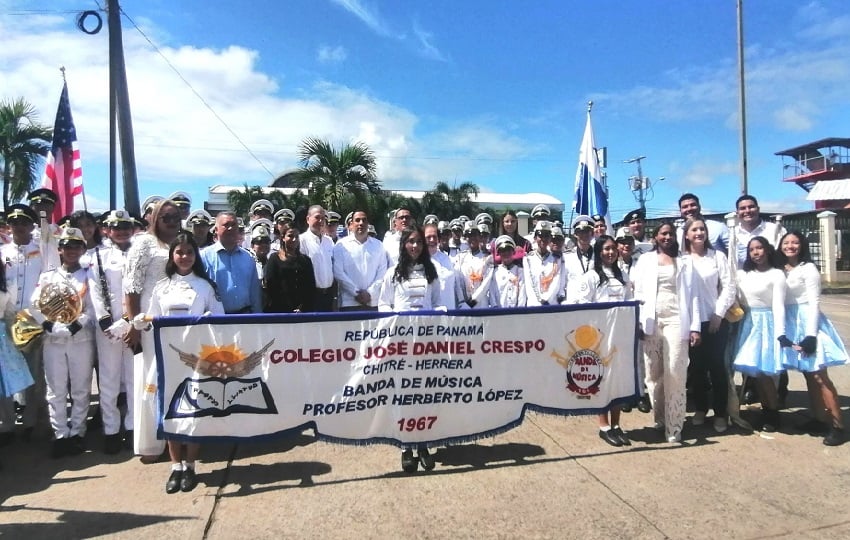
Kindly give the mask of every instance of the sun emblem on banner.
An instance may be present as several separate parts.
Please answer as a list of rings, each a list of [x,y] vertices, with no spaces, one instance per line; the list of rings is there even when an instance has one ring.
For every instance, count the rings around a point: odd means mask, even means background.
[[[273,345],[274,339],[259,350],[246,355],[234,343],[222,346],[202,345],[199,355],[182,351],[173,345],[168,345],[178,353],[180,360],[195,371],[204,376],[226,379],[242,377],[247,375],[262,362],[263,355]]]
[[[600,345],[605,335],[601,330],[589,325],[582,325],[565,335],[565,339],[567,346],[567,353],[563,354],[556,350],[551,351],[551,355],[566,371],[566,388],[576,394],[579,398],[588,399],[598,392],[603,379],[604,371],[618,350],[614,346],[607,355],[603,356],[600,350]]]

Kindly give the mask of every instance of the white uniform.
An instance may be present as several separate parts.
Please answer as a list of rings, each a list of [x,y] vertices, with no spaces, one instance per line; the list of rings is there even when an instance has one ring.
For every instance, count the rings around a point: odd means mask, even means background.
[[[577,293],[576,297],[568,299],[568,302],[577,304],[607,302],[620,302],[632,299],[632,287],[627,274],[623,274],[623,281],[618,280],[610,269],[604,267],[603,271],[608,279],[602,284],[599,274],[593,270],[589,271],[583,276],[577,279],[580,286],[576,287]]]
[[[432,310],[445,307],[441,303],[439,282],[435,280],[428,284],[423,265],[417,264],[410,271],[408,279],[402,282],[394,281],[393,277],[396,267],[389,268],[384,277],[378,306],[380,311],[388,312],[393,311],[397,312],[427,310]]]
[[[194,274],[183,276],[175,274],[169,278],[164,279],[157,283],[154,289],[147,315],[152,316],[199,316],[208,313],[212,315],[219,315],[224,314],[224,308],[215,291],[208,281]]]
[[[455,260],[455,267],[462,280],[465,301],[474,303],[473,309],[485,308],[489,307],[489,292],[493,269],[492,260],[482,251],[475,253],[465,251],[458,254]]]
[[[438,250],[430,257],[437,270],[438,278],[440,283],[441,303],[448,309],[457,309],[459,299],[463,300],[462,280],[455,269],[451,258],[444,252]]]
[[[339,285],[339,304],[340,308],[349,307],[358,307],[362,305],[354,298],[360,289],[368,292],[371,298],[370,307],[377,307],[383,278],[388,266],[388,258],[382,243],[375,239],[367,236],[366,241],[361,243],[353,234],[339,240],[333,249],[333,274]]]
[[[593,269],[593,252],[592,248],[583,254],[577,249],[564,254],[564,262],[566,273],[566,297],[568,303],[574,303],[569,300],[578,297],[581,292],[577,289],[581,286],[583,277],[587,272]]]
[[[124,428],[129,431],[133,429],[134,394],[133,377],[133,353],[122,340],[110,337],[104,331],[106,327],[99,324],[101,320],[118,321],[125,313],[123,301],[123,279],[127,256],[127,252],[114,245],[107,248],[97,248],[98,253],[92,253],[89,274],[89,286],[97,324],[95,331],[95,339],[99,369],[98,387],[104,434],[109,435],[119,433],[121,425],[120,412],[117,405],[117,399],[122,387],[126,389],[127,414],[124,420]],[[107,290],[103,290],[100,272],[102,268]]]
[[[528,306],[552,305],[557,304],[565,298],[566,276],[563,258],[548,253],[543,257],[535,250],[525,256],[523,266],[523,279],[525,286]]]
[[[44,366],[47,389],[46,395],[51,425],[57,440],[77,436],[84,437],[86,430],[86,419],[89,407],[95,350],[94,343],[94,310],[88,290],[88,270],[81,268],[71,273],[60,268],[42,273],[31,299],[33,304],[32,315],[40,323],[45,321],[45,317],[35,306],[44,287],[52,283],[69,282],[80,296],[83,304],[82,312],[75,322],[82,327],[73,336],[69,325],[55,322],[50,331],[45,333],[43,341]],[[67,400],[69,393],[72,400],[70,423],[67,414]]]
[[[400,232],[393,230],[391,230],[386,233],[382,242],[384,248],[387,254],[388,260],[388,267],[393,267],[398,263],[400,244]]]
[[[523,276],[523,268],[515,263],[509,268],[503,264],[497,266],[493,269],[492,276],[490,283],[490,301],[491,307],[501,307],[505,308],[520,307],[525,307],[527,302],[527,296]]]

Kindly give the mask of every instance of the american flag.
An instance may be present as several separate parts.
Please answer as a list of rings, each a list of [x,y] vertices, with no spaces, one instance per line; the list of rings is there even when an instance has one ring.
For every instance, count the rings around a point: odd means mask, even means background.
[[[74,212],[74,196],[83,194],[81,160],[77,140],[76,130],[73,121],[68,94],[67,83],[65,83],[61,94],[54,127],[52,148],[48,156],[42,186],[53,190],[56,194],[58,199],[54,210],[53,223],[57,222],[60,218]]]

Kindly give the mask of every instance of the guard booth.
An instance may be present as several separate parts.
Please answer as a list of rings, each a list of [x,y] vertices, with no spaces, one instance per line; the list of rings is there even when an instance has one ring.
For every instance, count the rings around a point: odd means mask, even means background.
[[[783,181],[795,183],[808,193],[806,199],[813,202],[817,210],[850,208],[850,138],[839,138],[833,137],[816,141],[775,153],[783,159]]]

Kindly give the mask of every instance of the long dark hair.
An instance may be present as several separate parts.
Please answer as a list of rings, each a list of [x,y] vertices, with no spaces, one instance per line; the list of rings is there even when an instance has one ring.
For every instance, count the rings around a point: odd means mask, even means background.
[[[187,244],[193,247],[195,258],[192,268],[192,273],[197,276],[202,278],[209,283],[216,291],[216,284],[210,278],[205,270],[198,245],[192,234],[186,231],[180,231],[177,235],[169,247],[168,259],[166,263],[165,270],[166,275],[170,278],[177,272],[177,267],[173,260],[173,254],[177,247],[182,244]]]
[[[70,226],[80,229],[82,232],[80,225],[80,221],[86,219],[90,220],[94,226],[94,232],[92,241],[95,247],[102,244],[102,237],[100,228],[94,215],[85,210],[78,210],[69,215],[69,222]]]
[[[7,292],[6,275],[6,265],[0,260],[0,292]]]
[[[617,250],[617,243],[615,239],[609,235],[602,235],[597,237],[593,246],[593,267],[600,279],[600,285],[608,281],[608,277],[604,270],[604,266],[602,262],[601,255],[604,244],[609,241],[614,243],[615,250]],[[615,259],[615,261],[611,268],[614,278],[618,280],[622,284],[626,284],[621,270]]]
[[[664,226],[668,226],[671,228],[673,237],[673,250],[672,254],[668,253],[668,254],[675,258],[678,253],[679,249],[678,242],[676,238],[676,228],[672,221],[666,220],[661,222],[655,230],[653,235],[653,239],[656,239],[654,250],[660,253],[661,249],[659,244],[657,241],[657,236],[660,231]]]
[[[749,253],[749,247],[753,242],[757,241],[761,244],[765,251],[768,264],[771,268],[779,268],[777,261],[776,249],[771,245],[767,239],[761,236],[755,236],[747,244],[747,252],[745,260],[742,267],[745,272],[749,272],[756,269],[756,265],[751,259]]]
[[[424,230],[420,227],[416,226],[406,228],[402,230],[400,239],[399,256],[398,262],[393,275],[393,281],[402,282],[409,279],[410,269],[416,264],[422,264],[424,268],[426,279],[429,284],[438,278],[437,271],[431,260],[429,251],[427,247],[424,243]],[[423,248],[418,259],[413,260],[407,252],[405,245],[410,236],[418,232]]]
[[[776,261],[780,267],[788,263],[788,259],[781,249],[782,244],[786,237],[791,236],[795,236],[799,241],[800,245],[798,257],[798,263],[810,263],[814,264],[814,262],[810,252],[810,247],[808,241],[800,230],[792,230],[782,236],[779,242],[779,249],[776,250]]]

